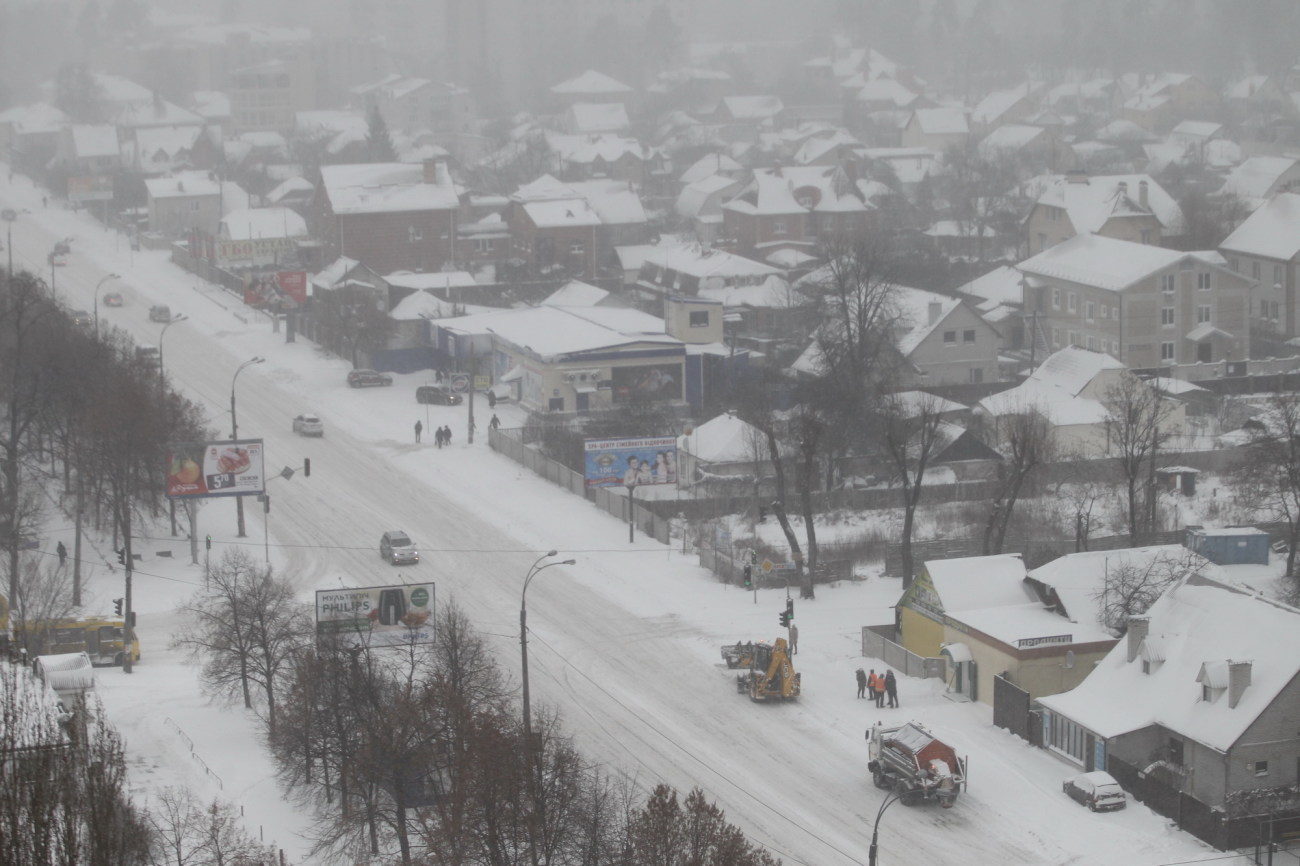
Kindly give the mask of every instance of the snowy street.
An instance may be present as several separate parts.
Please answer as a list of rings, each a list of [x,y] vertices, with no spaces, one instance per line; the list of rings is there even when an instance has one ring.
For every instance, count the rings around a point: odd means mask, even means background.
[[[61,239],[71,238],[66,264],[57,268],[56,293],[69,309],[93,310],[95,284],[123,293],[124,307],[97,309],[102,324],[124,328],[140,343],[159,343],[161,325],[148,321],[148,305],[162,302],[189,319],[169,327],[162,348],[165,371],[175,387],[205,407],[215,438],[228,438],[232,375],[254,355],[267,360],[240,373],[236,389],[239,437],[265,439],[268,476],[311,459],[312,476],[269,481],[270,515],[252,497],[245,502],[248,538],[237,538],[234,502],[218,498],[204,503],[198,516],[199,564],[191,564],[185,526],[174,539],[162,519],[141,542],[134,590],[143,658],[132,674],[101,668],[98,689],[127,744],[137,793],[177,783],[241,804],[250,829],[284,849],[291,863],[307,863],[309,817],[284,799],[259,739],[260,726],[239,707],[212,706],[198,690],[195,666],[168,645],[179,623],[173,609],[203,583],[203,536],[212,535],[212,559],[237,544],[291,576],[307,603],[318,588],[432,581],[440,604],[453,599],[495,644],[502,670],[518,681],[520,592],[528,567],[549,549],[578,564],[549,568],[527,594],[532,705],[554,707],[586,756],[631,775],[646,789],[663,780],[684,793],[697,784],[755,841],[787,863],[833,866],[866,863],[873,822],[884,794],[871,783],[863,731],[878,718],[895,725],[916,718],[969,759],[970,784],[953,808],[892,806],[880,822],[880,864],[889,866],[971,863],[1153,866],[1204,861],[1246,864],[1195,841],[1137,802],[1114,814],[1093,814],[1061,793],[1061,780],[1079,770],[991,725],[990,707],[948,700],[941,682],[900,677],[901,710],[878,710],[855,698],[854,670],[884,665],[860,654],[862,626],[891,621],[900,582],[882,578],[818,588],[816,601],[796,601],[803,697],[789,705],[756,705],[739,695],[718,651],[725,642],[774,639],[785,594],[724,587],[691,556],[643,537],[629,545],[626,525],[489,449],[486,425],[494,410],[507,429],[523,421],[521,409],[477,400],[474,444],[466,442],[466,406],[418,406],[413,393],[424,374],[397,375],[391,388],[349,389],[344,380],[350,365],[301,338],[292,343],[238,299],[170,264],[166,252],[137,250],[85,214],[49,204],[24,176],[5,186],[0,168],[0,208],[25,209],[12,224],[14,265],[51,277],[45,254]],[[99,543],[90,571],[87,607],[107,609],[122,587],[109,543]],[[378,557],[379,534],[392,528],[408,531],[422,552],[420,564],[396,570]],[[455,432],[451,448],[415,443],[411,428],[417,420]],[[326,435],[318,439],[295,436],[290,419],[307,411],[321,415]],[[43,551],[71,538],[71,528],[58,517],[41,538]]]

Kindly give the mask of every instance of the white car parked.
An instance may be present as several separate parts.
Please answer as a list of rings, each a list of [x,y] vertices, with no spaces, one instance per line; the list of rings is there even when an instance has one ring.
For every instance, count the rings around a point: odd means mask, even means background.
[[[323,423],[319,417],[313,414],[305,414],[294,417],[293,421],[293,431],[298,434],[304,436],[322,437],[324,433]]]

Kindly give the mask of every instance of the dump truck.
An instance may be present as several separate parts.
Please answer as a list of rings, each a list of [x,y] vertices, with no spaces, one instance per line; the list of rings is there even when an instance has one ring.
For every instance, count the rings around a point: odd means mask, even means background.
[[[789,700],[800,696],[801,676],[794,671],[786,640],[778,637],[773,643],[755,642],[749,655],[749,670],[737,676],[736,685],[738,693],[748,694],[752,701]]]
[[[960,792],[966,785],[966,760],[957,756],[954,750],[915,721],[896,727],[885,727],[878,723],[867,730],[870,759],[868,765],[875,787],[894,791],[902,803],[908,806],[937,799],[944,808],[951,808]]]

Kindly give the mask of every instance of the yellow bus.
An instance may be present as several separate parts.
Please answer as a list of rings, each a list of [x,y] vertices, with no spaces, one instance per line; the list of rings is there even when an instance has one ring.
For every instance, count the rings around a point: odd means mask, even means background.
[[[86,652],[95,666],[121,666],[124,660],[125,624],[121,617],[103,616],[85,616],[15,623],[14,638],[16,648],[26,648],[29,658],[41,655]],[[141,656],[138,635],[134,635],[132,642],[132,661],[139,661]]]

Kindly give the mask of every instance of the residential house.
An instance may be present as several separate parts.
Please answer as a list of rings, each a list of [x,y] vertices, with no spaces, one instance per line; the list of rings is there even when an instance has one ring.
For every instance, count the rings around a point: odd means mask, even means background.
[[[1002,257],[1002,251],[997,232],[991,225],[969,220],[940,220],[930,225],[921,233],[931,240],[939,254],[950,262],[981,262]]]
[[[460,193],[443,162],[419,164],[385,163],[323,166],[314,211],[315,231],[330,252],[358,260],[382,274],[397,270],[434,271],[453,261]]]
[[[1296,112],[1296,107],[1280,82],[1271,76],[1253,73],[1229,84],[1224,90],[1224,102],[1235,119],[1244,120],[1257,115],[1280,115],[1292,119]]]
[[[370,110],[377,110],[391,132],[431,131],[443,146],[453,147],[458,136],[477,134],[477,118],[474,98],[468,90],[455,84],[435,82],[430,79],[393,74],[372,83],[351,88],[351,94],[368,117]]]
[[[901,362],[899,369],[899,384],[904,387],[925,387],[992,382],[999,380],[998,353],[1002,337],[975,309],[961,299],[914,288],[895,286],[890,299],[894,324],[894,350]],[[791,368],[797,374],[814,377],[823,375],[825,371],[819,340],[815,338]],[[823,268],[804,277],[799,284],[814,292],[817,283],[830,278]],[[836,327],[832,321],[821,326],[832,329]]]
[[[1300,732],[1294,722],[1300,712],[1300,610],[1195,573],[1175,583],[1141,616],[1129,617],[1126,635],[1079,686],[1062,694],[1041,698],[1043,746],[1084,770],[1105,770],[1164,815],[1193,814],[1208,816],[1185,826],[1221,849],[1258,838],[1260,815],[1295,812],[1294,788],[1300,783]],[[1277,805],[1237,809],[1230,804],[1271,801]],[[1233,823],[1247,825],[1234,832]]]
[[[755,169],[745,188],[734,198],[722,205],[723,217],[722,236],[736,243],[738,252],[765,257],[780,248],[814,249],[819,242],[835,238],[858,236],[868,230],[875,206],[868,201],[860,180],[855,177],[853,165],[833,167],[805,166]]]
[[[831,167],[837,166],[854,157],[852,152],[862,146],[858,139],[846,130],[838,128],[832,128],[824,132],[807,137],[793,153],[791,159],[795,165]]]
[[[627,132],[631,125],[625,105],[619,101],[610,103],[575,103],[567,108],[560,124],[571,133],[577,135],[595,135]]]
[[[158,127],[138,129],[124,145],[124,161],[127,167],[143,176],[155,176],[167,174],[183,169],[195,167],[193,153],[203,131],[201,127],[194,126]]]
[[[148,200],[149,231],[174,239],[186,237],[197,231],[199,237],[215,235],[223,213],[221,184],[214,173],[202,171],[178,172],[170,177],[146,178],[145,183]]]
[[[1300,191],[1300,159],[1287,156],[1254,156],[1246,159],[1229,171],[1222,186],[1215,192],[1216,196],[1232,196],[1237,198],[1249,209],[1253,211],[1278,194],[1286,192]]]
[[[628,307],[627,302],[621,297],[598,287],[578,280],[572,280],[562,286],[542,301],[543,305],[566,307],[598,306],[605,307]]]
[[[62,111],[47,103],[38,103],[27,106],[15,106],[0,112],[0,156],[15,169],[33,173],[44,168],[56,152],[59,131],[72,122]]]
[[[948,662],[947,691],[990,704],[994,697],[994,677],[1005,676],[1038,697],[1071,688],[1086,677],[1093,659],[1102,657],[1116,641],[1098,624],[1096,616],[1070,617],[1046,604],[1028,580],[1020,553],[926,560],[896,606],[900,641],[907,650],[925,657],[943,657]]]
[[[1269,338],[1284,340],[1300,335],[1300,305],[1296,296],[1300,275],[1300,193],[1284,192],[1272,197],[1251,215],[1221,243],[1219,248],[1231,271],[1250,278],[1253,285],[1249,314],[1250,330]]]
[[[65,177],[68,201],[78,204],[94,201],[107,201],[113,198],[114,175],[122,168],[122,155],[116,128],[110,125],[90,125],[78,124],[65,127],[59,132],[53,163]]]
[[[315,197],[316,188],[314,184],[302,177],[291,177],[280,184],[268,193],[265,198],[267,204],[271,206],[290,207],[304,215],[309,213],[311,204]]]
[[[1168,140],[1181,148],[1192,164],[1202,165],[1206,163],[1207,150],[1212,142],[1223,140],[1226,136],[1226,129],[1223,124],[1212,121],[1203,121],[1187,120],[1179,123],[1169,132]]]
[[[941,162],[940,155],[934,151],[926,148],[866,148],[860,151],[860,155],[866,158],[869,171],[872,162],[883,163],[898,181],[906,195],[911,198],[926,179],[941,171]]]
[[[770,476],[773,471],[767,438],[761,430],[736,416],[734,410],[729,410],[701,424],[695,425],[678,438],[678,486],[733,492],[743,489],[753,489],[760,479]]]
[[[550,149],[557,177],[563,181],[582,181],[600,177],[621,181],[640,189],[646,184],[648,167],[654,153],[634,138],[613,134],[569,135],[547,132],[546,141]]]
[[[941,153],[951,148],[964,146],[971,135],[965,110],[961,108],[925,108],[914,110],[902,128],[900,143],[902,147],[926,148]]]
[[[579,191],[547,174],[534,182],[521,186],[510,196],[510,205],[505,217],[510,229],[512,255],[527,262],[534,273],[545,274],[560,271],[570,277],[594,279],[612,247],[600,213]]]
[[[633,88],[609,76],[594,70],[589,69],[548,89],[552,100],[561,110],[580,103],[604,104],[620,103],[629,108],[634,108],[635,92]]]
[[[1062,178],[1051,179],[1036,201],[1025,222],[1028,252],[1033,255],[1078,235],[1089,233],[1144,244],[1159,245],[1185,234],[1185,223],[1181,209],[1173,198],[1148,175],[1118,175],[1090,177],[1080,174],[1072,174]]]
[[[1152,132],[1163,132],[1185,119],[1211,120],[1219,116],[1223,108],[1222,100],[1219,94],[1197,77],[1181,73],[1161,73],[1138,83],[1135,92],[1122,106],[1123,117]]]
[[[1038,108],[1037,89],[1030,81],[1016,87],[992,92],[980,100],[971,111],[970,122],[976,134],[985,135],[1002,126],[1021,123]]]
[[[1125,368],[1121,362],[1106,354],[1070,346],[1051,354],[1017,386],[982,399],[976,407],[975,414],[986,419],[991,438],[995,443],[1002,438],[1004,421],[1029,412],[1035,412],[1048,423],[1056,453],[1065,457],[1088,458],[1110,456],[1112,449],[1109,426],[1110,412],[1107,403]],[[1171,433],[1181,433],[1185,428],[1185,410],[1181,403],[1171,403],[1164,419],[1164,429]]]
[[[1099,78],[1085,81],[1063,83],[1049,89],[1043,97],[1044,104],[1068,115],[1109,118],[1122,107],[1122,91],[1115,79]]]
[[[693,163],[678,177],[677,182],[682,188],[715,175],[722,175],[737,180],[746,174],[745,168],[733,158],[720,150],[701,157]]]
[[[1020,349],[1026,346],[1024,321],[1021,314],[1023,307],[1023,275],[1012,266],[1003,265],[957,288],[955,293],[969,302],[1003,337],[1002,349]]]
[[[712,245],[721,233],[724,220],[722,207],[744,187],[746,181],[721,174],[714,174],[687,185],[678,196],[674,206],[675,212],[681,217],[690,221],[694,235],[702,245]]]
[[[289,208],[266,208],[237,210],[226,214],[219,223],[216,240],[216,262],[218,267],[228,270],[259,268],[285,269],[299,265],[299,243],[308,239],[307,224],[303,217]]]
[[[773,95],[752,95],[748,96],[725,96],[718,104],[712,113],[703,119],[716,128],[719,135],[726,141],[743,141],[752,139],[761,128],[777,126],[785,108],[781,99]]]
[[[979,142],[978,153],[984,159],[995,162],[1011,162],[1024,173],[1063,173],[1075,171],[1078,166],[1078,155],[1053,129],[1019,124],[1006,124],[994,128]]]
[[[1017,265],[1026,278],[1025,316],[1033,316],[1054,349],[1070,345],[1108,353],[1132,368],[1152,368],[1171,364],[1212,363],[1248,358],[1250,342],[1248,325],[1252,280],[1230,270],[1223,256],[1214,251],[1184,252],[1097,235],[1078,235]]]

